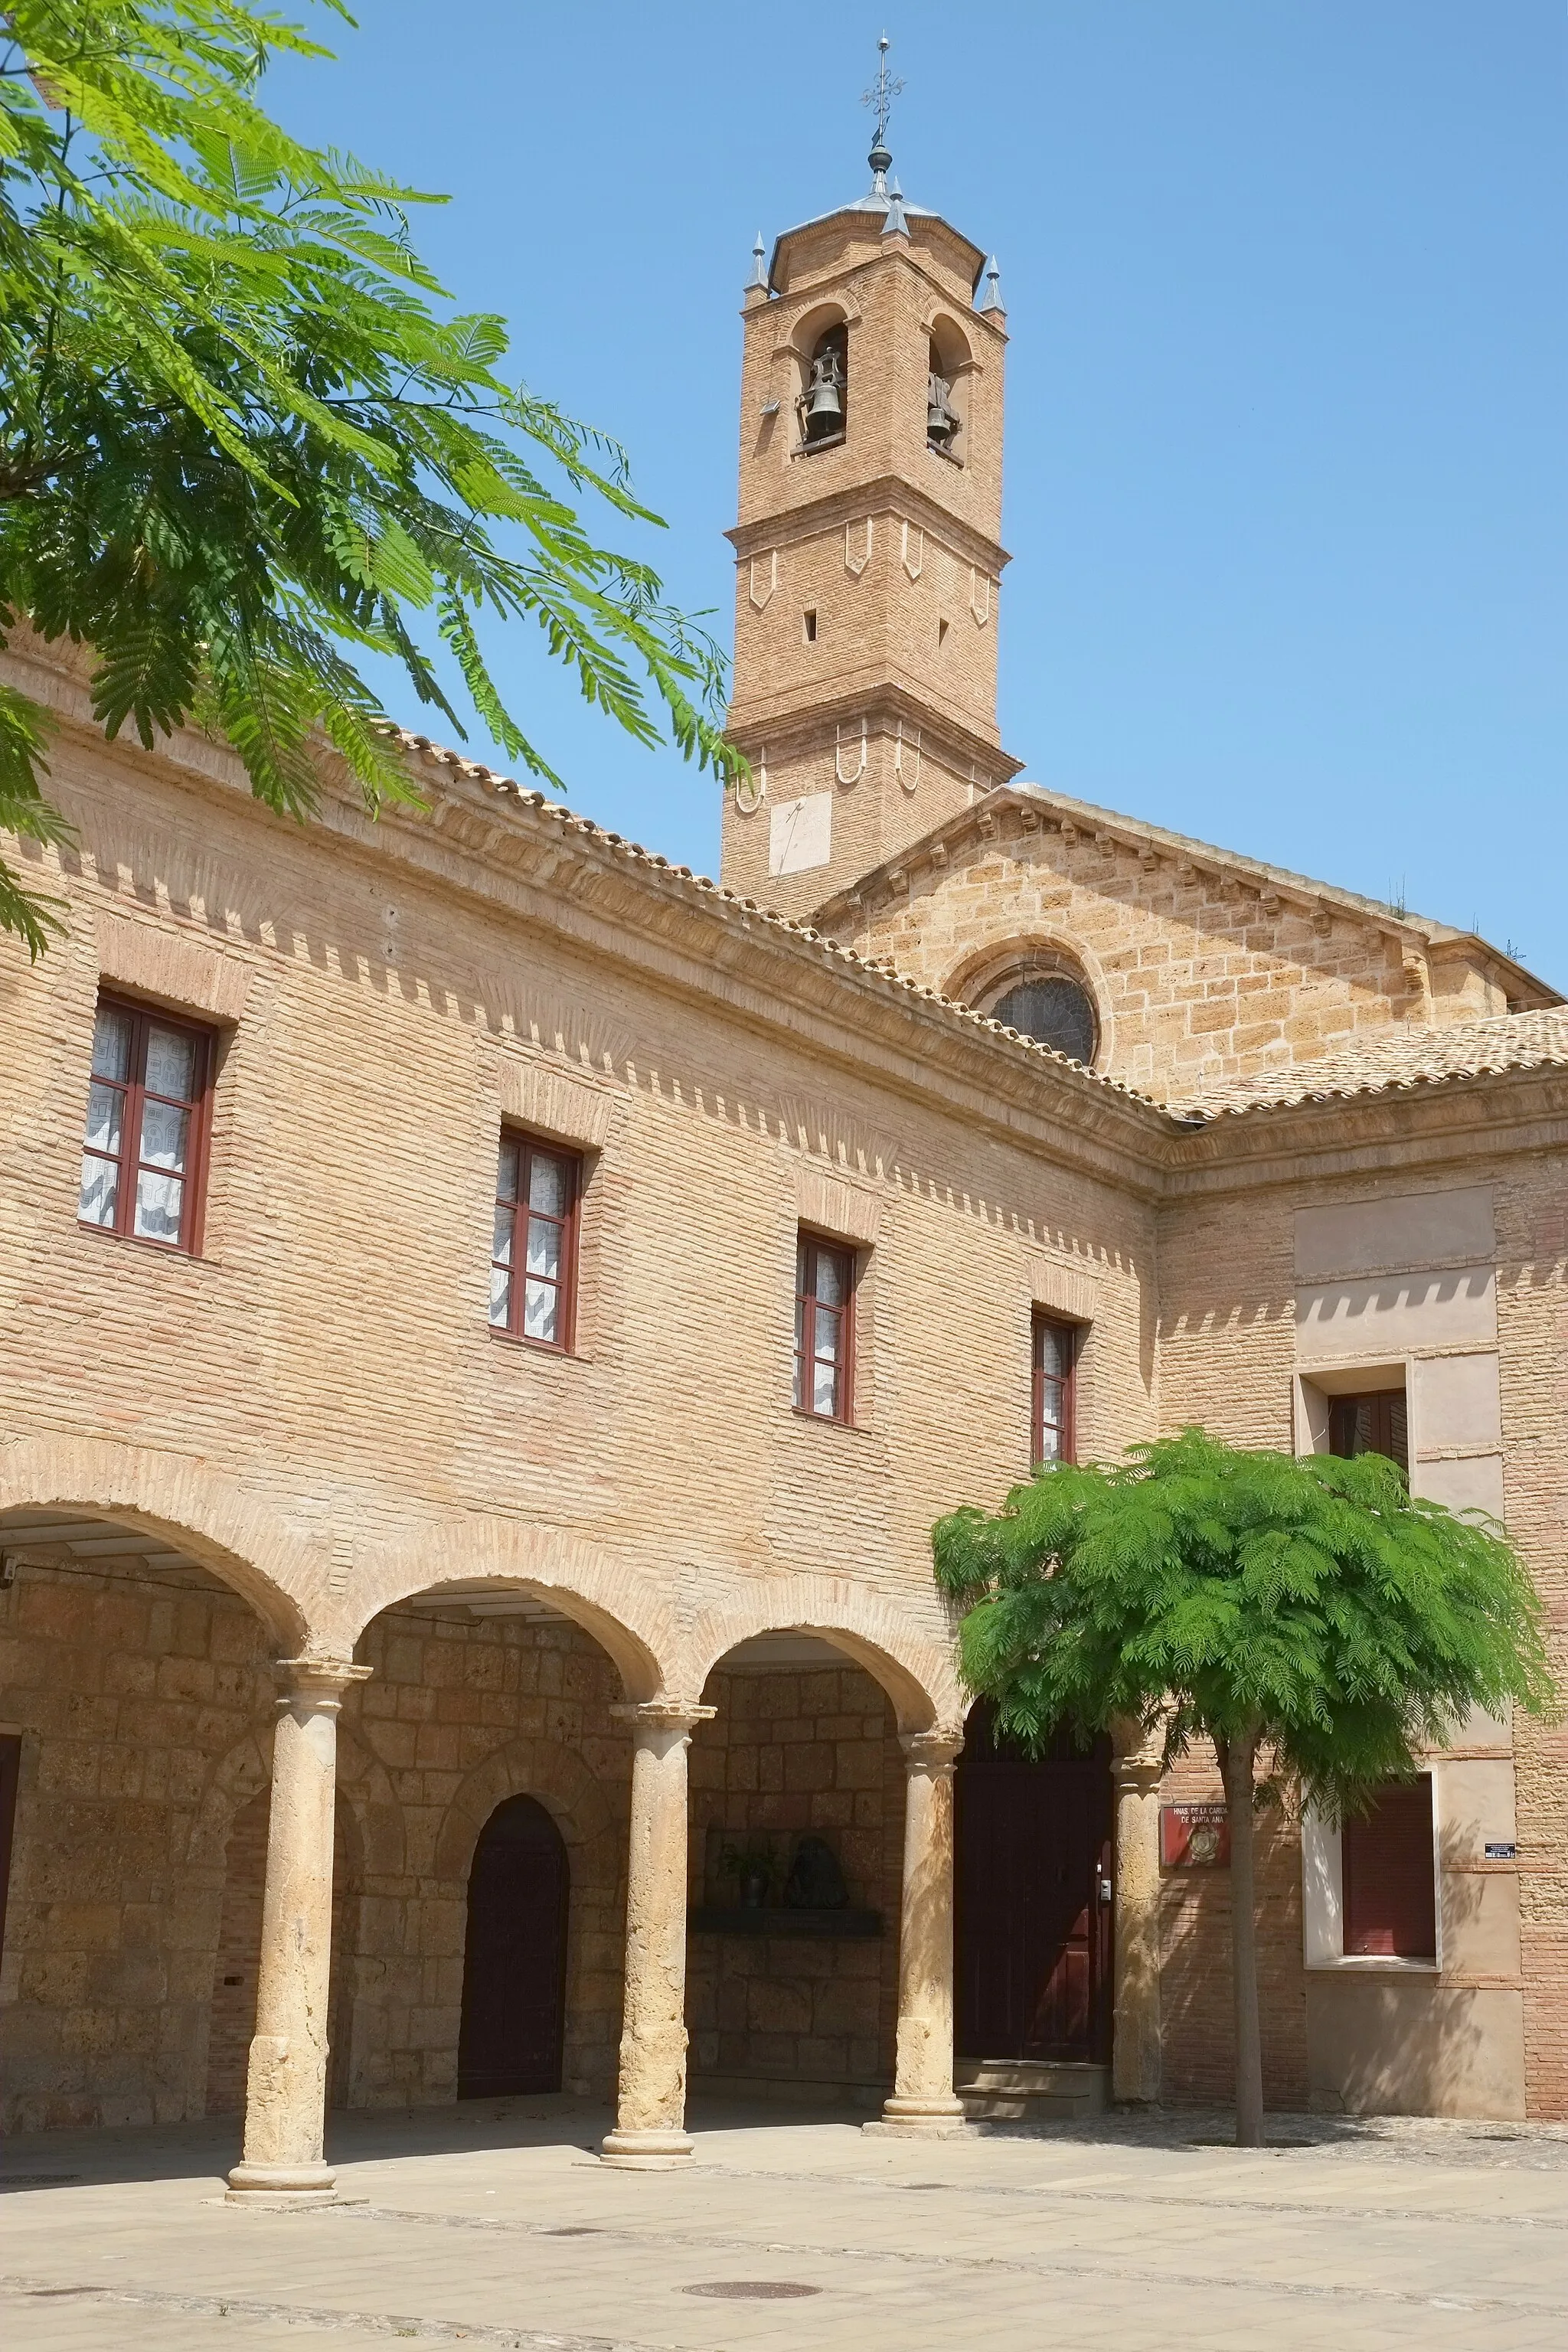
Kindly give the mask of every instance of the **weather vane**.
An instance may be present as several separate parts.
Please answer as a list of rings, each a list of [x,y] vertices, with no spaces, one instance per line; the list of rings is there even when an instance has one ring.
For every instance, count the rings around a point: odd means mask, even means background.
[[[892,103],[904,88],[903,78],[890,75],[888,66],[889,37],[884,31],[879,41],[879,58],[878,74],[874,82],[862,95],[862,103],[875,110],[875,148],[885,150]]]

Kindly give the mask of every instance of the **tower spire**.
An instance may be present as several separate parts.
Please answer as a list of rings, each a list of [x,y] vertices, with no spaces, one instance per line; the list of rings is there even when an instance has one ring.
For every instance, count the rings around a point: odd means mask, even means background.
[[[886,194],[886,174],[893,161],[887,142],[892,103],[904,88],[903,78],[889,74],[887,62],[890,41],[885,31],[879,38],[879,67],[875,80],[862,95],[862,103],[873,110],[875,127],[873,142],[868,160],[873,174],[873,194]]]

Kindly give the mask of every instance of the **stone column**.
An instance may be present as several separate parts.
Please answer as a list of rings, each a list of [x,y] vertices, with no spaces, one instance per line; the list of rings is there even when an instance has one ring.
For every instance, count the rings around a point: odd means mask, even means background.
[[[661,2168],[689,2159],[693,2146],[685,2129],[687,2032],[684,2014],[688,1892],[687,1749],[694,1723],[710,1718],[717,1710],[683,1701],[661,1699],[612,1710],[634,1728],[624,2007],[616,2126],[602,2143],[602,2160],[627,2168]]]
[[[1162,2085],[1162,2038],[1160,1919],[1159,1790],[1163,1773],[1163,1725],[1146,1734],[1141,1726],[1131,1725],[1115,1728],[1112,1772],[1115,1801],[1114,1889],[1114,1982],[1112,2095],[1119,2102],[1154,2104],[1160,2099]]]
[[[243,2161],[228,2174],[228,2202],[331,2203],[336,2197],[334,2175],[323,2161],[337,1721],[343,1688],[371,1672],[340,1659],[306,1657],[279,1663],[283,1687],[275,1730],[256,2026],[249,2050]]]
[[[867,2128],[914,2135],[950,2134],[965,2129],[965,2112],[953,2089],[953,1773],[963,1734],[930,1730],[900,1738],[906,1758],[906,1806],[899,1966],[899,2003],[895,2089],[884,2105],[881,2123]]]

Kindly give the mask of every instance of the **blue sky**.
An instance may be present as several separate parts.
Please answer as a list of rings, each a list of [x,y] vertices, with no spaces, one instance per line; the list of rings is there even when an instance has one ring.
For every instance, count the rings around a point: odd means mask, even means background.
[[[1486,933],[1568,991],[1568,18],[1559,0],[1050,0],[920,4],[888,8],[902,92],[890,139],[903,188],[1000,256],[1010,332],[1001,717],[1005,741],[1039,782]],[[294,127],[453,197],[416,221],[419,245],[462,302],[510,319],[519,374],[628,444],[639,490],[669,523],[650,548],[674,597],[729,635],[741,292],[752,242],[862,192],[879,14],[855,5],[770,13],[690,0],[561,7],[523,0],[359,0],[357,33],[321,18],[340,61],[278,73],[270,100]],[[705,870],[717,863],[717,789],[670,754],[643,753],[583,705],[520,629],[493,646],[507,690],[586,814]]]

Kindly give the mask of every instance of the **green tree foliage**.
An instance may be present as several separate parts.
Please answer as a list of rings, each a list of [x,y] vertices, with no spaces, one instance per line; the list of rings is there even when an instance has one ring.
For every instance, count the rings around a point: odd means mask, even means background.
[[[997,1515],[964,1507],[940,1522],[933,1536],[938,1585],[964,1607],[960,1648],[967,1684],[994,1700],[1002,1729],[1036,1746],[1065,1717],[1086,1740],[1119,1722],[1163,1731],[1168,1759],[1206,1735],[1220,1755],[1231,1821],[1238,2138],[1255,2145],[1263,2134],[1253,1894],[1253,1819],[1260,1795],[1312,1799],[1336,1818],[1364,1804],[1379,1783],[1415,1773],[1419,1744],[1447,1741],[1468,1709],[1551,1711],[1555,1701],[1542,1636],[1542,1609],[1526,1571],[1495,1525],[1412,1496],[1397,1466],[1378,1454],[1351,1460],[1232,1449],[1191,1428],[1176,1438],[1134,1448],[1124,1466],[1059,1466],[1013,1490]]]
[[[471,708],[511,757],[551,783],[559,782],[503,702],[479,646],[482,615],[531,619],[593,701],[645,744],[668,731],[683,753],[730,775],[739,765],[716,724],[724,665],[708,635],[669,607],[647,563],[596,546],[576,510],[589,495],[631,523],[658,521],[633,499],[618,448],[503,376],[508,337],[497,317],[455,314],[411,243],[406,207],[431,201],[342,156],[300,147],[260,109],[257,86],[273,57],[326,55],[302,31],[241,0],[6,0],[0,11],[0,637],[25,616],[40,635],[91,647],[93,709],[109,736],[129,724],[144,745],[190,719],[227,738],[268,805],[303,817],[314,802],[313,743],[335,746],[371,803],[417,800],[355,658],[379,653],[399,661],[417,697],[464,731],[433,666],[431,631],[449,648]],[[0,688],[0,830],[47,843],[67,830],[42,794],[46,721],[24,696]],[[36,956],[57,916],[0,864],[0,926],[19,931]]]

